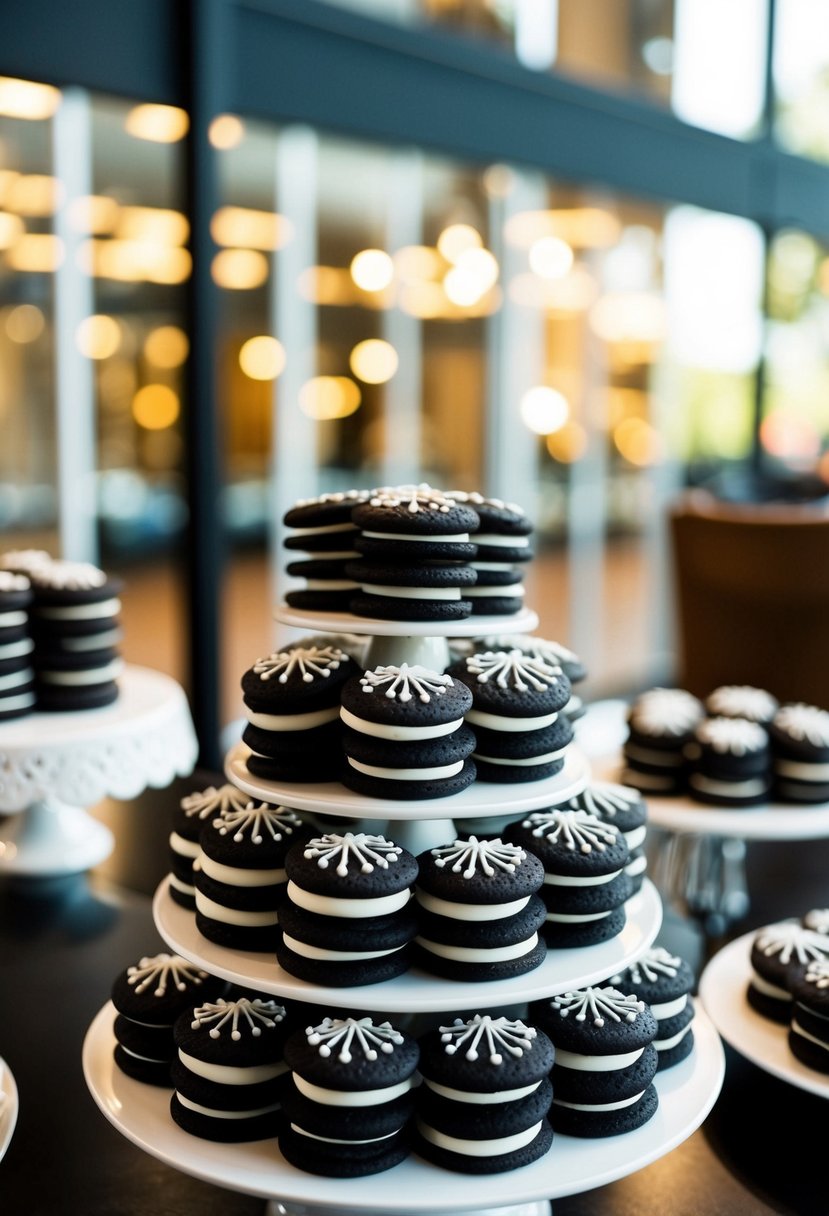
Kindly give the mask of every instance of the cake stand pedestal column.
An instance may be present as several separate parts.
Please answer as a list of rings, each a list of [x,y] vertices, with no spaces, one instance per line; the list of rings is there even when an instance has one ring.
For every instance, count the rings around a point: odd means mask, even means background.
[[[111,853],[115,838],[86,810],[107,797],[131,800],[148,787],[162,788],[193,771],[197,756],[197,741],[184,691],[172,677],[145,668],[127,665],[121,679],[118,701],[102,709],[60,713],[36,713],[0,725],[0,815],[10,816],[0,826],[0,875],[28,878],[47,878],[79,873],[103,861]]]

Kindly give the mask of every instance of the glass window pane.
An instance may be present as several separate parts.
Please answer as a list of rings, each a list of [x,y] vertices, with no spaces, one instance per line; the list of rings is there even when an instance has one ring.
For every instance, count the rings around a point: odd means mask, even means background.
[[[775,94],[775,134],[782,145],[790,151],[824,162],[829,161],[829,8],[819,0],[777,0],[773,60],[773,71]]]

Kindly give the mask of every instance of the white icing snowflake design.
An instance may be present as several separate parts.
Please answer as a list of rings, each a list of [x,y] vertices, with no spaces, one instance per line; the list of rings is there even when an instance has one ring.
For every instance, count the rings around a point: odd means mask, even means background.
[[[704,709],[700,701],[686,690],[670,688],[654,688],[640,695],[635,702],[631,712],[631,720],[636,729],[647,735],[681,735],[691,731],[704,715]]]
[[[821,959],[809,963],[805,975],[805,980],[810,983],[814,984],[820,991],[829,988],[829,959]]]
[[[782,706],[777,712],[773,720],[774,725],[798,741],[806,741],[820,747],[829,747],[829,711],[803,703],[793,703]]]
[[[768,736],[764,728],[756,722],[739,718],[717,717],[705,719],[698,724],[695,730],[697,740],[710,746],[718,753],[738,756],[761,751],[767,747]]]
[[[179,805],[187,817],[196,816],[200,819],[205,819],[215,812],[223,815],[232,810],[242,810],[251,803],[250,796],[228,783],[217,788],[212,786],[200,791],[195,791],[183,797]]]
[[[359,681],[363,691],[370,694],[379,689],[383,689],[383,695],[390,699],[397,699],[404,704],[416,697],[421,703],[429,703],[433,696],[442,696],[454,683],[451,677],[418,665],[410,666],[405,662],[399,666],[390,665],[377,667],[372,671],[366,671]]]
[[[314,497],[297,499],[295,507],[301,507],[331,503],[350,503],[354,504],[366,502],[371,496],[371,490],[350,489],[346,491],[327,492]]]
[[[404,486],[383,488],[375,492],[369,500],[372,507],[391,508],[402,506],[411,514],[429,511],[435,511],[445,514],[451,511],[454,504],[442,491],[436,490],[424,483],[417,486]]]
[[[803,918],[803,923],[805,927],[821,934],[829,934],[829,908],[811,909]]]
[[[21,550],[10,550],[0,556],[0,565],[10,572],[27,574],[34,570],[43,568],[51,564],[55,560],[46,550],[32,549],[25,549]]]
[[[387,1021],[376,1025],[370,1017],[357,1019],[350,1017],[343,1019],[326,1017],[319,1025],[305,1028],[309,1045],[319,1047],[319,1054],[326,1059],[335,1052],[342,1063],[349,1063],[353,1059],[352,1048],[361,1050],[366,1060],[373,1061],[378,1058],[378,1053],[392,1054],[395,1046],[404,1043],[404,1036]]]
[[[275,842],[281,841],[284,836],[292,834],[294,830],[302,825],[302,821],[292,809],[281,806],[274,806],[267,803],[255,804],[251,801],[247,806],[227,812],[212,822],[221,836],[232,835],[233,842],[240,843],[248,831],[252,843],[259,845],[268,838]]]
[[[501,688],[513,687],[520,692],[530,691],[543,692],[560,681],[562,673],[560,669],[549,665],[542,660],[525,654],[519,649],[515,648],[509,651],[488,651],[470,656],[466,661],[467,672],[476,676],[478,683],[484,684],[492,680]]]
[[[458,502],[469,503],[475,506],[489,506],[499,510],[508,510],[520,515],[525,516],[524,510],[520,505],[502,500],[498,498],[486,497],[477,491],[466,492],[466,491],[451,490],[446,492],[446,496]]]
[[[56,560],[40,565],[32,565],[32,576],[39,585],[53,588],[73,590],[89,590],[104,586],[108,579],[104,572],[90,563]]]
[[[286,1009],[272,1000],[242,998],[228,1001],[221,998],[215,1002],[205,1004],[193,1010],[192,1030],[209,1026],[209,1036],[214,1039],[219,1038],[223,1030],[229,1026],[231,1039],[238,1042],[243,1036],[243,1032],[248,1031],[253,1038],[261,1037],[263,1029],[272,1029],[285,1019]]]
[[[141,958],[138,964],[127,968],[127,984],[134,987],[136,994],[141,993],[151,986],[155,984],[154,996],[163,998],[170,984],[179,991],[184,991],[189,984],[199,985],[208,977],[208,973],[196,967],[180,956],[161,953],[155,956]]]
[[[731,717],[741,717],[757,722],[764,722],[770,720],[778,705],[777,700],[767,691],[748,685],[726,685],[715,689],[707,699],[707,707],[714,716],[723,715]]]
[[[586,1021],[589,1017],[596,1027],[603,1027],[607,1018],[617,1022],[633,1022],[638,1014],[645,1010],[645,1004],[634,995],[626,995],[611,987],[588,987],[580,990],[570,991],[553,998],[552,1003],[562,1017],[569,1017],[572,1013],[577,1021]]]
[[[766,927],[759,932],[756,942],[758,948],[767,958],[778,954],[780,963],[787,965],[794,959],[799,963],[822,959],[829,955],[829,937],[806,928],[794,921],[784,921]]]
[[[310,646],[279,652],[257,660],[252,669],[263,682],[276,677],[279,684],[284,684],[297,674],[303,683],[311,683],[317,677],[328,678],[348,656],[341,649],[329,646],[323,647]]]
[[[533,836],[549,839],[554,843],[562,843],[567,850],[588,854],[595,850],[603,853],[609,845],[615,845],[621,836],[618,829],[586,811],[553,808],[548,811],[531,813],[521,824],[531,830]]]
[[[403,849],[379,835],[347,832],[343,834],[331,833],[311,840],[305,848],[304,858],[316,861],[320,869],[326,869],[336,860],[335,872],[342,878],[349,873],[349,864],[352,859],[361,873],[368,874],[376,868],[386,869],[400,858]]]
[[[450,1026],[440,1026],[439,1030],[446,1054],[451,1055],[460,1052],[467,1060],[474,1061],[481,1058],[496,1066],[503,1062],[504,1053],[518,1058],[531,1049],[537,1034],[536,1029],[518,1020],[511,1020],[505,1017],[477,1014],[467,1022],[457,1017]]]
[[[574,810],[583,810],[600,818],[614,818],[618,812],[628,810],[640,801],[640,795],[634,788],[619,784],[599,782],[587,787],[568,802],[567,806]]]
[[[22,574],[10,571],[0,570],[0,591],[6,592],[23,591],[28,590],[31,585],[29,578]]]
[[[628,975],[632,983],[638,984],[644,981],[654,983],[664,976],[671,978],[676,976],[681,965],[681,959],[661,947],[654,947],[647,950],[641,958],[627,968],[624,973],[611,977],[611,983],[620,982],[624,975]]]
[[[473,835],[467,840],[457,840],[452,844],[431,849],[431,854],[435,859],[435,865],[440,868],[448,867],[453,873],[461,873],[464,880],[473,877],[478,867],[488,878],[500,871],[512,874],[527,856],[525,850],[514,844],[503,842],[500,838],[492,840],[480,840]]]

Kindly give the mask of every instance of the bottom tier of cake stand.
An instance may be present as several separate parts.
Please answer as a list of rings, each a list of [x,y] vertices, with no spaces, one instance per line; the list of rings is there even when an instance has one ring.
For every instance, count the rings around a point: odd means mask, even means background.
[[[352,1216],[379,1212],[386,1216],[419,1216],[466,1212],[478,1216],[542,1216],[552,1200],[598,1187],[626,1176],[660,1158],[690,1136],[703,1121],[719,1095],[724,1075],[724,1051],[718,1034],[704,1011],[698,1007],[694,1025],[695,1048],[686,1060],[656,1076],[659,1106],[652,1120],[634,1132],[592,1141],[558,1135],[546,1157],[521,1169],[500,1174],[474,1177],[440,1169],[413,1155],[388,1172],[352,1180],[326,1178],[302,1172],[285,1162],[274,1139],[235,1145],[219,1144],[189,1135],[174,1123],[169,1112],[170,1092],[129,1079],[114,1064],[113,1006],[109,1002],[98,1012],[85,1037],[82,1056],[85,1081],[100,1110],[119,1132],[146,1152],[189,1175],[240,1192],[269,1199],[269,1216]]]

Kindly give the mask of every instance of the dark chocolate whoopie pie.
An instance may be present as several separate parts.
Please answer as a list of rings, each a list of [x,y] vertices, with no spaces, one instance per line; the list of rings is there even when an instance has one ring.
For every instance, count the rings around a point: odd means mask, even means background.
[[[288,1161],[306,1172],[335,1177],[358,1177],[385,1171],[403,1160],[409,1153],[408,1127],[413,1107],[412,1090],[420,1054],[417,1040],[386,1022],[374,1022],[371,1017],[326,1017],[317,1025],[310,1025],[290,1036],[285,1046],[285,1058],[290,1067],[292,1083],[283,1099],[287,1122],[279,1137],[280,1148]]]
[[[28,639],[29,623],[29,610],[32,600],[31,584],[27,575],[6,570],[0,570],[0,645],[7,646]]]
[[[406,565],[423,562],[464,562],[476,556],[477,548],[469,535],[478,529],[479,518],[474,509],[454,501],[441,491],[425,485],[384,488],[374,492],[368,502],[355,507],[351,518],[361,531],[355,546],[361,554],[372,559]]]
[[[411,559],[407,563],[365,558],[347,563],[347,575],[355,580],[358,588],[351,596],[351,611],[359,616],[404,621],[430,621],[442,622],[465,619],[471,614],[472,605],[465,592],[475,584],[477,575],[471,567],[457,562],[442,562]]]
[[[781,705],[769,726],[775,791],[782,800],[808,803],[829,801],[829,711],[800,702],[792,702]]]
[[[476,562],[481,561],[508,564],[528,562],[533,556],[530,538],[533,531],[532,524],[521,506],[496,498],[486,497],[476,491],[468,492],[451,490],[447,492],[447,497],[471,506],[479,516],[479,524],[472,537],[477,547]]]
[[[548,1077],[553,1064],[553,1046],[545,1033],[521,1021],[488,1014],[477,1014],[467,1020],[460,1018],[426,1033],[421,1039],[420,1071],[424,1082],[416,1093],[416,1151],[426,1159],[444,1168],[471,1174],[487,1174],[516,1169],[540,1158],[549,1150],[553,1137],[547,1117],[553,1092]]]
[[[658,1028],[653,1043],[658,1055],[658,1071],[671,1067],[687,1057],[694,1046],[692,1023],[695,1012],[692,996],[695,980],[693,970],[685,960],[662,947],[656,946],[649,949],[638,959],[619,974],[612,976],[609,982],[622,993],[634,995],[645,1002],[656,1019]]]
[[[347,491],[325,493],[315,497],[298,500],[282,517],[287,530],[284,546],[291,551],[303,551],[320,559],[349,557],[357,555],[353,544],[360,530],[352,520],[352,512],[354,507],[368,500],[371,494],[369,490],[352,489]]]
[[[694,729],[706,714],[700,699],[683,689],[656,687],[640,694],[630,706],[627,717],[628,734],[623,746],[624,766],[622,781],[647,794],[677,794],[685,788],[686,762],[683,750],[692,737]]]
[[[571,691],[568,701],[560,712],[572,722],[587,712],[582,698],[577,695],[573,686],[586,678],[587,670],[580,657],[560,643],[528,634],[490,634],[477,637],[470,642],[459,639],[450,639],[450,654],[453,659],[465,657],[472,653],[488,651],[509,651],[516,649],[529,656],[540,659],[552,667],[560,667],[570,683]]]
[[[35,674],[33,666],[34,641],[28,635],[28,606],[32,600],[29,579],[25,576],[0,570],[0,721],[29,714],[35,708]]]
[[[704,719],[695,726],[691,740],[685,745],[684,754],[687,765],[686,777],[690,794],[699,801],[736,807],[756,805],[768,799],[771,788],[770,755],[767,730],[761,725],[746,719],[723,717]]]
[[[225,990],[226,984],[179,956],[161,953],[156,955],[143,957],[118,975],[112,985],[111,998],[117,1013],[114,1026],[116,1041],[114,1056],[116,1065],[133,1079],[168,1088],[172,1086],[170,1068],[175,1055],[174,1025],[180,1015],[189,1011],[202,1000],[214,998]]]
[[[704,700],[704,706],[707,714],[712,717],[740,718],[768,726],[778,707],[778,700],[765,690],[747,685],[723,685],[714,689]]]
[[[788,1024],[792,1011],[792,999],[790,987],[793,977],[802,974],[808,964],[829,957],[829,935],[808,928],[792,918],[763,927],[753,936],[750,953],[751,972],[746,992],[748,1002],[757,1013],[779,1023]]]
[[[227,782],[219,787],[211,786],[204,789],[190,792],[180,800],[171,817],[171,828],[168,840],[168,852],[170,864],[169,887],[171,898],[181,905],[191,909],[195,909],[195,893],[193,865],[199,853],[199,836],[204,822],[232,810],[242,811],[252,801],[249,795]]]
[[[829,1073],[829,958],[808,963],[805,972],[791,979],[792,1010],[788,1036],[789,1046],[794,1056],[806,1066],[822,1073]]]
[[[645,801],[640,792],[632,787],[609,782],[593,782],[567,802],[566,809],[585,811],[617,827],[624,837],[629,851],[629,860],[624,870],[631,880],[633,893],[640,889],[647,866],[647,859],[644,846],[647,829],[647,810]]]
[[[283,1058],[284,1042],[291,1029],[284,1006],[269,998],[245,995],[203,1003],[177,1020],[174,1030],[177,1055],[171,1071],[175,1088],[169,1109],[175,1122],[188,1133],[213,1141],[230,1142],[252,1141],[276,1136],[279,1129],[282,1095],[286,1087],[288,1068]]]

